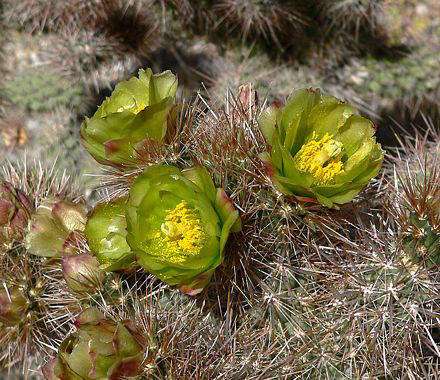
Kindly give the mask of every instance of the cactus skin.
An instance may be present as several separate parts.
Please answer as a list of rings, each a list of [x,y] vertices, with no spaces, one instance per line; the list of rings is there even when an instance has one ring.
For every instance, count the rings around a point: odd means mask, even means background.
[[[337,79],[339,83],[344,83],[344,87],[353,87],[354,91],[366,99],[371,99],[370,106],[373,110],[389,109],[398,101],[408,102],[414,98],[418,99],[429,98],[436,94],[440,85],[439,76],[435,74],[439,68],[440,60],[432,47],[421,47],[412,50],[409,54],[398,59],[386,59],[369,56],[358,59],[353,59],[337,73]]]
[[[423,140],[417,133],[414,142],[407,137],[402,149],[408,154],[404,160],[395,159],[392,180],[388,185],[391,190],[390,195],[386,200],[387,207],[399,225],[399,235],[405,252],[415,267],[427,268],[435,274],[440,265],[440,157],[438,145],[440,137],[432,125],[428,124],[427,136]]]
[[[416,213],[412,212],[409,217],[408,220],[410,224],[407,228],[406,236],[403,239],[405,252],[406,252],[411,260],[415,263],[421,263],[428,268],[434,268],[440,264],[440,233],[437,233],[430,224],[429,220],[420,218]]]
[[[68,106],[74,108],[81,105],[81,100],[82,90],[80,86],[71,83],[48,71],[39,69],[18,74],[12,79],[5,83],[5,90],[7,97],[12,103],[21,108],[30,112],[36,112],[51,111],[55,108],[61,106]]]

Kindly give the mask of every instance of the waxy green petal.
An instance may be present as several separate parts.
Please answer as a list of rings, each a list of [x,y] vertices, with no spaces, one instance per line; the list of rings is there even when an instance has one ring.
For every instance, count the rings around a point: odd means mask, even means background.
[[[227,220],[231,214],[236,213],[236,211],[231,201],[224,190],[219,188],[216,193],[215,201],[215,208],[220,217],[223,224],[225,224]],[[242,228],[241,221],[237,213],[237,217],[231,227],[231,232],[239,232]]]
[[[308,119],[309,131],[308,136],[311,136],[312,131],[318,135],[319,139],[327,133],[335,135],[340,127],[342,127],[345,123],[356,111],[354,107],[343,103],[322,103],[315,106],[310,112]]]
[[[152,78],[149,89],[149,97],[150,103],[156,103],[160,102],[163,98],[169,97],[174,98],[176,94],[177,88],[177,79],[175,75],[171,73],[168,69],[167,71],[152,76]]]
[[[125,269],[129,267],[134,258],[130,247],[126,241],[126,222],[125,213],[127,198],[123,197],[111,202],[98,204],[88,218],[84,232],[87,238],[88,243],[92,252],[98,259],[103,269],[108,270]]]
[[[215,198],[216,192],[215,186],[211,177],[208,172],[204,167],[198,165],[194,167],[189,169],[187,169],[182,171],[182,175],[184,176],[198,186],[204,192],[211,202],[214,202]]]
[[[286,131],[285,136],[285,140],[283,144],[289,152],[295,152],[299,150],[307,135],[308,127],[308,122],[307,118],[312,108],[320,101],[320,90],[315,91],[311,89],[299,89],[301,90],[294,91],[287,101],[286,105],[282,112],[281,123],[280,128]]]
[[[374,124],[369,120],[362,117],[356,115],[352,115],[338,131],[339,132],[335,135],[335,139],[341,142],[344,146],[345,154],[349,157],[355,153],[358,150],[365,140],[372,138],[375,132]]]
[[[259,125],[262,132],[269,144],[272,144],[273,135],[276,130],[276,126],[277,116],[280,108],[274,105],[271,105],[263,111],[259,120]]]

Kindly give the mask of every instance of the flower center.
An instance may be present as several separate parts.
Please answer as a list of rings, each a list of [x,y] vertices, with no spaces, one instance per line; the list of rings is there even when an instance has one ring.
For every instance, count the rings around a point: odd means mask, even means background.
[[[156,232],[154,236],[156,242],[149,248],[153,248],[153,254],[173,263],[180,263],[185,261],[188,257],[200,254],[204,242],[205,236],[199,216],[197,211],[188,207],[186,202],[182,200],[174,209],[165,211],[167,212],[165,220],[160,227],[160,232]]]
[[[295,155],[294,159],[296,166],[300,171],[309,173],[313,175],[316,184],[321,185],[331,184],[335,176],[343,172],[343,163],[341,159],[344,152],[342,143],[332,139],[334,136],[327,133],[319,140],[317,140],[317,136],[315,132],[313,132],[312,139],[301,147],[300,151]]]

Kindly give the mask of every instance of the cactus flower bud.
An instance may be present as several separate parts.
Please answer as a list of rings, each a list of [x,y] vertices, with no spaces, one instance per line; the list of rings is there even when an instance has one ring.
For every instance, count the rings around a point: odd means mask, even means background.
[[[150,68],[145,71],[139,69],[139,77],[120,82],[116,87],[111,96],[104,101],[93,116],[84,121],[81,128],[81,141],[86,150],[101,164],[113,166],[129,166],[136,162],[136,153],[147,140],[163,141],[167,131],[167,121],[169,113],[172,108],[177,88],[177,78],[169,70],[159,74],[153,74]]]
[[[30,253],[40,256],[49,257],[61,256],[67,253],[71,253],[68,242],[74,232],[83,232],[86,221],[87,209],[82,205],[63,200],[52,198],[45,200],[38,208],[31,220],[31,229],[26,238],[26,247]]]
[[[34,209],[32,202],[27,195],[20,190],[13,187],[13,185],[5,181],[0,181],[0,244],[5,244],[7,245],[13,242],[14,240],[22,238],[24,230],[28,223],[30,216]]]
[[[104,272],[100,270],[98,260],[93,256],[86,254],[78,254],[80,255],[68,256],[64,256],[61,260],[63,275],[66,282],[70,289],[80,294],[94,294],[101,288],[104,277]]]
[[[146,344],[146,339],[134,331],[132,325],[129,321],[115,322],[107,319],[95,308],[89,308],[82,313],[75,324],[78,330],[65,339],[60,346],[57,358],[48,363],[42,370],[46,380],[76,379],[87,380],[97,379],[106,380],[114,380],[137,376],[142,373],[142,362]]]
[[[98,204],[92,212],[87,221],[84,233],[85,233],[89,245],[92,252],[97,258],[101,264],[101,268],[107,271],[126,269],[132,265],[134,260],[134,256],[126,240],[127,233],[126,228],[125,210],[127,197],[125,197],[106,203]]]
[[[17,288],[8,288],[0,288],[0,322],[8,326],[12,326],[20,323],[28,308],[29,304],[28,300],[24,296],[21,291]]]
[[[333,97],[324,95],[317,89],[301,89],[292,93],[284,107],[277,103],[270,106],[263,112],[259,120],[259,125],[272,150],[261,155],[273,184],[283,194],[295,196],[297,199],[318,202],[327,207],[334,207],[351,201],[380,170],[384,157],[384,153],[374,137],[375,127],[371,121],[357,115],[353,107]]]
[[[200,166],[182,171],[173,166],[158,165],[147,168],[135,181],[132,186],[127,206],[127,241],[135,253],[138,263],[147,271],[155,275],[168,284],[178,286],[185,294],[194,295],[202,291],[209,282],[214,270],[223,262],[223,251],[230,232],[240,231],[241,223],[238,214],[223,189],[216,189],[208,171]]]

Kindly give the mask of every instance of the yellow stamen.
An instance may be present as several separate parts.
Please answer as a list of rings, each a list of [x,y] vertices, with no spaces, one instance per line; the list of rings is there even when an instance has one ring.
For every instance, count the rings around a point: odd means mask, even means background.
[[[160,230],[153,234],[153,239],[149,245],[148,250],[151,254],[159,257],[172,263],[183,263],[188,257],[200,254],[203,244],[205,238],[205,234],[197,211],[188,207],[186,202],[182,201],[172,210],[167,210],[167,214],[164,222],[160,225]]]
[[[140,106],[139,104],[135,110],[133,110],[134,115],[135,114],[138,114],[140,112],[147,107],[146,106],[146,105],[143,101],[141,104],[140,102]]]
[[[333,135],[327,133],[319,140],[317,140],[317,135],[314,131],[311,140],[302,146],[300,150],[294,158],[296,166],[300,171],[309,173],[313,175],[316,184],[320,185],[331,184],[333,181],[335,176],[343,172],[343,163],[341,160],[343,153],[343,147],[341,143],[333,139]]]

